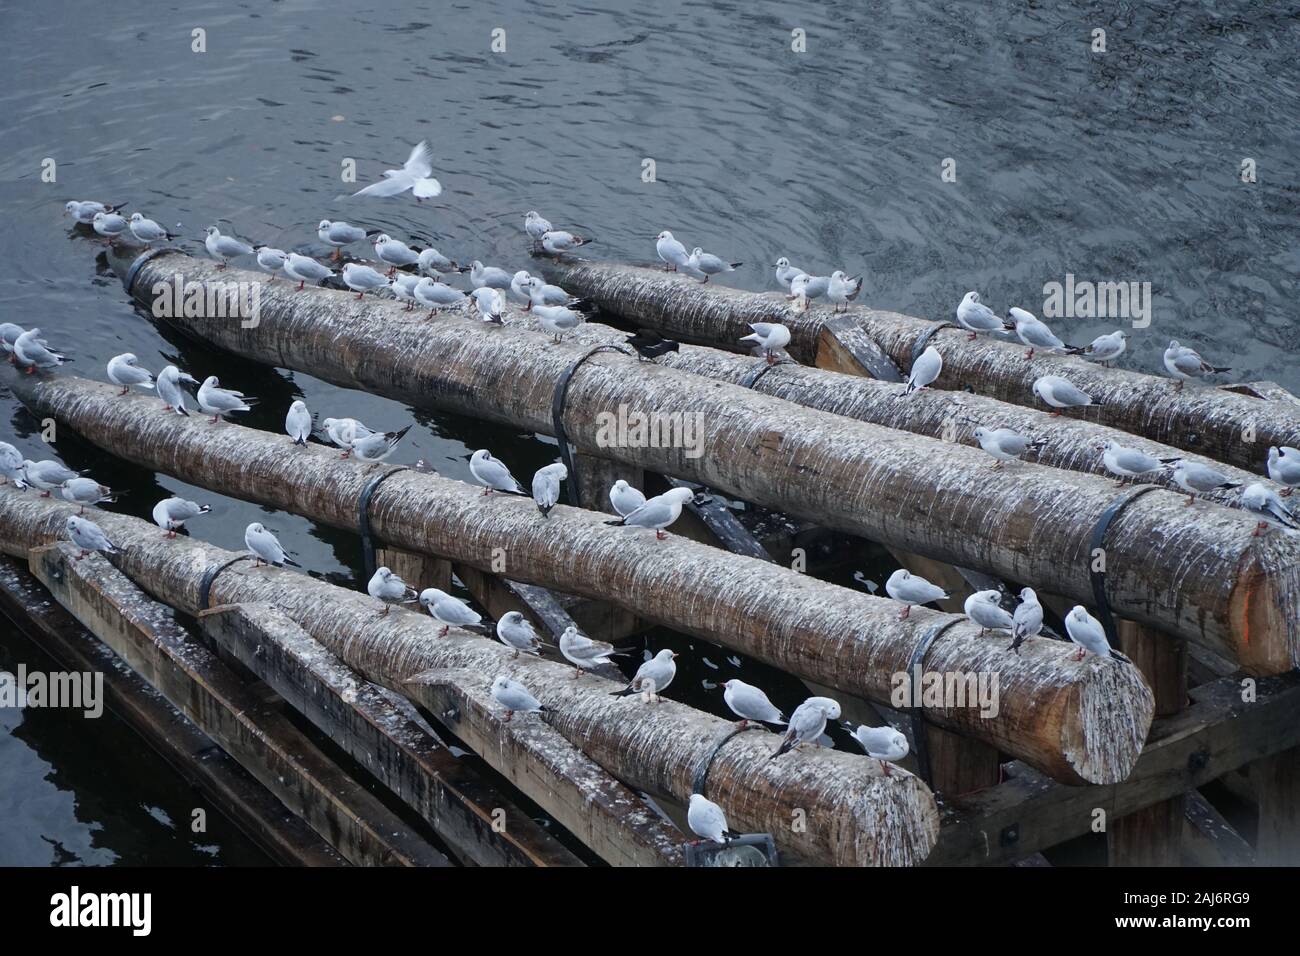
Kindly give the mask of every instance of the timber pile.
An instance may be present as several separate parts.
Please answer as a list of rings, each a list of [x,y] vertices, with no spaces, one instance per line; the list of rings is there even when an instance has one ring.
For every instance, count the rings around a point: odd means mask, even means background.
[[[725,645],[799,676],[858,697],[889,703],[897,674],[906,672],[918,646],[933,628],[948,625],[923,658],[924,669],[939,672],[997,672],[1001,706],[997,716],[981,716],[977,707],[926,708],[926,719],[997,747],[1065,783],[1114,783],[1126,778],[1139,753],[1152,716],[1151,693],[1136,670],[1096,658],[1074,661],[1069,645],[1036,638],[1012,655],[1007,637],[984,637],[976,624],[957,616],[920,609],[901,622],[894,602],[840,587],[767,561],[730,554],[674,534],[658,542],[650,532],[606,526],[602,513],[559,505],[543,520],[530,498],[482,495],[477,486],[403,469],[375,488],[367,510],[374,535],[390,546],[454,560],[488,572],[503,549],[509,564],[495,570],[515,579],[569,593],[606,599],[648,620]],[[357,503],[366,484],[392,467],[341,459],[333,449],[320,446],[294,447],[287,437],[165,412],[156,397],[118,394],[114,387],[69,376],[45,379],[9,374],[10,388],[41,418],[49,416],[113,454],[196,485],[299,514],[336,527],[358,531]]]
[[[892,546],[1092,603],[1093,530],[1119,497],[1111,481],[1043,467],[1015,484],[989,482],[989,461],[981,451],[819,412],[751,391],[607,352],[587,358],[571,378],[565,415],[568,438],[582,451],[708,485],[726,493]],[[432,322],[391,302],[363,301],[324,288],[296,292],[283,285],[263,292],[260,325],[251,329],[227,318],[203,315],[170,317],[171,325],[238,354],[420,405],[442,408],[550,434],[555,384],[588,350],[570,345],[546,346],[536,334],[447,315]],[[1199,641],[1257,673],[1280,673],[1300,663],[1300,547],[1292,536],[1254,537],[1255,520],[1246,513],[1209,504],[1187,509],[1182,497],[1158,489],[1131,501],[1111,524],[1105,542],[1107,596],[1115,614]],[[681,447],[604,447],[598,439],[598,416],[618,414],[619,406],[647,411],[699,413],[704,426],[704,455],[693,459]],[[146,261],[135,277],[132,293],[149,308],[155,284],[260,279],[173,253]]]
[[[549,258],[541,268],[546,277],[574,294],[592,299],[601,309],[638,326],[652,328],[669,337],[736,349],[752,322],[781,322],[791,329],[790,353],[802,362],[821,364],[830,344],[827,324],[849,319],[905,374],[911,367],[915,347],[925,336],[943,354],[943,372],[933,387],[945,390],[974,389],[979,394],[1008,403],[1043,408],[1032,393],[1033,380],[1045,374],[1061,375],[1105,404],[1082,412],[1090,420],[1262,474],[1270,445],[1300,446],[1300,405],[1241,393],[1237,388],[1181,387],[1172,379],[1105,367],[1074,357],[1039,353],[1027,363],[1023,345],[984,336],[973,342],[962,329],[925,319],[853,305],[837,316],[829,306],[815,305],[806,312],[795,312],[784,293],[752,293],[698,282],[686,276],[648,267]],[[1147,347],[1163,350],[1165,341]]]
[[[581,782],[587,762],[639,789],[685,803],[701,766],[707,766],[704,793],[720,804],[737,827],[772,832],[793,855],[814,862],[845,865],[906,865],[922,861],[933,846],[939,823],[932,795],[921,780],[901,770],[886,776],[870,758],[829,750],[798,751],[773,762],[778,737],[762,729],[728,737],[734,725],[668,700],[655,705],[610,696],[621,685],[593,675],[574,681],[569,667],[536,658],[511,661],[508,647],[458,629],[441,639],[425,614],[400,609],[380,618],[370,597],[279,568],[254,568],[234,554],[186,538],[168,540],[153,526],[132,517],[98,512],[97,522],[123,550],[114,565],[157,599],[191,615],[203,612],[201,582],[207,570],[229,565],[210,582],[213,605],[272,605],[362,676],[407,695],[436,715],[457,712],[449,718],[483,758],[506,769],[524,766],[523,753],[563,771],[554,776]],[[74,506],[8,488],[0,489],[0,549],[24,559],[40,544],[56,540]],[[595,817],[606,821],[650,813],[631,791],[596,813],[572,782],[568,789],[532,794],[550,812],[580,835]],[[523,717],[507,724],[486,690],[499,673],[511,673],[554,711],[547,723]],[[92,568],[106,560],[97,554],[76,562],[74,549],[66,549],[64,561]],[[789,826],[797,808],[807,810],[807,828]]]

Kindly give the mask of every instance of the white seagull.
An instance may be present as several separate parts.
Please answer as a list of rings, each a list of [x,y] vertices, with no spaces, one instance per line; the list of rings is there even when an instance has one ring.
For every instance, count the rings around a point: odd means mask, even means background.
[[[297,562],[291,559],[274,534],[266,529],[261,523],[255,522],[247,526],[245,534],[245,544],[253,555],[255,568],[261,563],[278,566],[285,565],[301,567]]]
[[[595,241],[588,237],[582,237],[563,230],[552,230],[545,233],[541,239],[541,244],[544,251],[552,255],[559,255],[573,250],[580,246]]]
[[[1170,374],[1179,380],[1178,388],[1181,388],[1184,382],[1207,378],[1211,375],[1231,371],[1230,367],[1220,367],[1209,364],[1194,350],[1181,344],[1176,340],[1172,340],[1164,353],[1163,359],[1165,367]]]
[[[221,260],[217,266],[220,271],[226,269],[230,259],[254,253],[253,247],[239,239],[221,234],[217,226],[213,225],[206,230],[205,247],[212,257]]]
[[[1110,648],[1104,628],[1099,620],[1091,616],[1082,605],[1075,605],[1065,618],[1064,622],[1070,639],[1080,647],[1074,659],[1081,660],[1089,653],[1102,657],[1112,657],[1127,663],[1129,659]]]
[[[785,348],[791,340],[791,334],[789,328],[779,323],[759,323],[749,323],[752,333],[743,337],[739,341],[752,343],[766,354],[768,365],[775,364],[776,360],[775,353]]]
[[[325,219],[320,221],[317,232],[318,238],[335,249],[330,258],[335,259],[341,258],[341,249],[346,246],[366,239],[367,235],[364,229],[354,226],[344,221],[332,221]]]
[[[356,191],[352,196],[393,197],[410,190],[417,201],[434,198],[441,194],[442,187],[438,180],[432,177],[433,165],[433,153],[427,141],[422,141],[414,147],[402,168],[385,170],[380,181]]]
[[[689,799],[687,821],[692,832],[702,839],[695,844],[708,841],[725,846],[728,841],[729,829],[725,814],[720,806],[698,793],[692,793]]]
[[[176,532],[182,528],[188,520],[210,512],[212,508],[207,504],[201,505],[179,497],[170,497],[157,502],[152,511],[152,516],[155,523],[166,532],[166,538],[176,538]]]
[[[611,656],[620,656],[629,652],[619,650],[612,644],[592,639],[580,633],[575,626],[570,625],[562,634],[559,641],[559,648],[563,657],[575,666],[574,679],[578,678],[583,670],[589,670],[608,662]]]
[[[624,689],[614,692],[610,696],[623,697],[641,693],[645,694],[648,700],[657,700],[659,695],[670,685],[676,674],[676,665],[674,659],[679,655],[669,649],[663,649],[641,665],[632,679]]]
[[[488,449],[479,449],[472,454],[470,461],[470,471],[475,480],[484,487],[483,496],[489,495],[494,491],[509,493],[523,494],[524,490],[503,462],[493,457]]]
[[[1226,475],[1209,466],[1180,459],[1176,459],[1165,464],[1173,466],[1173,481],[1188,494],[1187,507],[1195,503],[1195,494],[1208,492],[1218,489],[1228,489],[1239,487],[1241,483],[1233,481]]]
[[[785,726],[786,722],[784,715],[770,700],[761,689],[738,679],[730,679],[723,684],[725,702],[731,711],[741,718],[737,725],[744,727],[751,721]]]
[[[536,472],[532,481],[532,491],[534,500],[544,518],[549,517],[550,510],[558,503],[560,491],[560,483],[568,477],[567,467],[561,462],[557,462],[543,467]]]
[[[418,600],[418,593],[386,566],[378,568],[367,584],[367,593],[381,602],[384,606],[379,616],[387,616],[390,612],[393,604],[401,604],[412,603]]]
[[[656,251],[658,256],[665,264],[665,271],[675,271],[680,267],[688,265],[690,257],[685,247],[681,242],[674,238],[671,232],[665,230],[656,237]]]
[[[1011,634],[1014,630],[1014,617],[1000,606],[1001,594],[998,590],[990,589],[976,592],[969,596],[964,603],[965,614],[974,622],[981,626],[981,636],[989,630],[1004,630]]]
[[[121,395],[126,395],[134,384],[150,389],[154,388],[154,376],[146,369],[139,365],[136,355],[132,353],[123,353],[110,359],[107,365],[107,374],[110,381],[122,388]]]
[[[497,621],[496,634],[501,641],[514,650],[512,658],[517,658],[521,652],[536,656],[540,655],[542,642],[531,622],[520,611],[508,611]]]
[[[83,558],[93,551],[98,551],[110,554],[119,554],[123,551],[115,545],[98,525],[86,519],[75,516],[69,516],[65,524],[65,529],[70,539],[80,550],[78,559]]]
[[[906,569],[900,567],[886,580],[885,589],[890,598],[904,605],[898,619],[903,620],[909,618],[911,606],[928,604],[951,596],[952,592],[936,585],[919,575],[913,574]]]
[[[1026,361],[1031,360],[1036,350],[1064,351],[1069,347],[1043,322],[1030,312],[1013,306],[1009,311],[1010,320],[1015,333],[1022,343],[1028,346]]]
[[[1300,520],[1283,502],[1281,496],[1262,482],[1254,482],[1245,488],[1241,495],[1241,502],[1244,507],[1287,528],[1295,529],[1300,528]],[[1254,535],[1258,535],[1269,526],[1266,519],[1257,525]]]
[[[1294,487],[1300,487],[1300,449],[1286,446],[1270,446],[1267,458],[1267,472],[1270,479],[1284,486],[1283,496],[1290,496]]]
[[[1018,649],[1026,640],[1039,634],[1043,626],[1043,609],[1033,588],[1025,587],[1020,593],[1021,602],[1015,609],[1013,616],[1013,642],[1010,648],[1018,654]]]
[[[174,411],[180,415],[188,416],[188,412],[185,402],[187,395],[180,383],[198,384],[197,380],[187,373],[183,372],[173,365],[168,365],[158,375],[155,382],[157,393],[164,403],[164,411]]]
[[[1107,364],[1116,359],[1126,351],[1128,333],[1122,329],[1114,332],[1097,336],[1088,346],[1081,348],[1074,348],[1067,350],[1072,354],[1078,354],[1090,360],[1103,364]]]
[[[375,291],[380,288],[386,288],[388,284],[387,278],[382,274],[369,266],[358,263],[348,263],[343,266],[342,275],[343,281],[348,288],[357,293],[357,298],[361,300],[366,292]]]
[[[1060,415],[1060,409],[1103,405],[1101,401],[1096,400],[1061,376],[1048,375],[1037,378],[1032,387],[1033,393],[1054,409],[1051,415]]]
[[[929,387],[939,376],[942,370],[943,363],[942,356],[935,346],[930,345],[922,353],[913,364],[904,391],[905,396],[917,390]]]
[[[445,636],[451,626],[468,627],[478,625],[482,619],[480,615],[462,601],[437,588],[427,588],[418,595],[419,603],[438,621],[444,625],[438,636]]]
[[[492,698],[506,710],[504,721],[509,722],[515,713],[547,712],[549,710],[535,698],[522,683],[502,675],[496,678],[491,687]]]
[[[313,428],[313,417],[306,404],[301,400],[294,400],[286,416],[285,425],[286,432],[296,445],[306,445]]]
[[[1016,460],[1030,450],[1039,450],[1046,445],[1048,439],[1031,439],[1007,428],[991,429],[978,426],[974,431],[974,436],[982,449],[996,460],[994,467],[999,468],[1004,462]]]
[[[773,760],[801,744],[811,742],[818,746],[828,720],[839,719],[841,711],[840,705],[831,698],[813,696],[807,699],[795,709],[790,718],[787,731],[778,749],[772,756]]]
[[[260,246],[255,248],[256,262],[259,268],[269,274],[268,283],[274,282],[277,274],[284,270],[288,257],[286,252],[277,248],[266,246]]]
[[[605,521],[606,525],[620,525],[633,527],[654,528],[657,540],[662,540],[666,537],[664,529],[674,523],[680,516],[683,505],[694,497],[694,492],[689,488],[673,488],[663,494],[649,499],[642,505],[633,511],[615,520]]]
[[[879,760],[883,773],[887,776],[891,775],[890,764],[906,757],[909,752],[909,746],[906,736],[889,726],[873,727],[863,724],[854,730],[852,735],[869,757]]]
[[[133,236],[139,241],[148,246],[155,242],[167,241],[177,237],[154,220],[146,218],[140,213],[136,212],[131,215],[128,225]]]
[[[217,376],[209,376],[202,384],[197,393],[197,401],[200,409],[212,417],[211,421],[215,424],[225,416],[235,412],[251,411],[251,406],[257,399],[245,396],[242,392],[220,388]]]
[[[963,298],[956,311],[956,318],[959,325],[970,333],[969,339],[974,340],[979,332],[992,332],[1003,333],[1005,329],[1004,322],[988,307],[981,303],[978,291],[969,291]]]
[[[644,505],[646,501],[645,495],[638,489],[628,484],[626,480],[620,479],[610,488],[609,499],[613,508],[618,515],[625,517]]]
[[[296,253],[290,253],[287,257],[283,266],[283,270],[288,277],[299,281],[299,292],[303,289],[306,283],[311,282],[314,286],[334,274],[329,268],[309,257],[300,255]]]

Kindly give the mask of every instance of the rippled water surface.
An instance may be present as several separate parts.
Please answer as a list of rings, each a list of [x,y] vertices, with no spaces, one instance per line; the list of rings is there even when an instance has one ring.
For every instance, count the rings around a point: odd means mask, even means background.
[[[840,267],[866,275],[861,302],[921,315],[947,318],[964,291],[977,287],[992,306],[1041,310],[1044,283],[1065,277],[1151,282],[1154,321],[1131,340],[1130,366],[1156,371],[1166,341],[1177,336],[1244,379],[1271,379],[1300,391],[1296,174],[1300,21],[1295,3],[704,3],[508,3],[122,2],[105,5],[62,2],[8,4],[0,37],[1,320],[36,325],[76,351],[75,372],[102,378],[106,358],[130,350],[154,370],[169,361],[269,400],[249,423],[276,429],[295,395],[324,415],[351,414],[379,427],[410,422],[411,410],[282,370],[267,370],[166,335],[133,309],[90,235],[60,217],[67,198],[125,201],[183,235],[191,248],[209,223],[259,243],[313,250],[316,221],[341,218],[513,269],[528,266],[520,224],[527,208],[598,239],[593,256],[647,259],[660,229],[746,265],[728,279],[748,289],[774,288],[768,265],[782,254],[818,272]],[[0,863],[152,861],[175,836],[175,828],[108,825],[128,808],[150,805],[142,778],[166,772],[136,752],[128,732],[106,725],[101,747],[85,747],[64,722],[0,715],[0,802],[11,837],[0,836]],[[241,548],[243,525],[261,519],[314,571],[351,585],[360,572],[360,550],[349,536],[123,466],[68,436],[56,453],[126,491],[118,508],[144,516],[164,491],[213,502],[217,514],[192,530],[222,547]],[[400,459],[428,458],[442,473],[465,478],[469,451],[487,445],[522,475],[554,458],[552,444],[508,430],[421,412]],[[417,139],[430,139],[445,192],[436,202],[342,200],[341,160],[355,158],[363,183],[401,160]],[[34,457],[49,457],[29,419],[6,393],[1,433]],[[1084,341],[1115,326],[1106,320],[1063,320],[1065,338]],[[246,851],[187,845],[178,854],[241,863]],[[10,663],[33,653],[18,639],[0,638]],[[191,52],[193,29],[206,30],[207,53]],[[1105,29],[1107,53],[1089,50],[1095,28]],[[506,53],[489,50],[495,28],[505,29]],[[793,29],[806,31],[807,52],[791,51]],[[1258,182],[1241,182],[1243,160],[1254,160]],[[943,160],[955,159],[956,183],[941,181]],[[57,163],[56,182],[41,181],[44,159]],[[656,182],[643,182],[643,160],[655,161]]]

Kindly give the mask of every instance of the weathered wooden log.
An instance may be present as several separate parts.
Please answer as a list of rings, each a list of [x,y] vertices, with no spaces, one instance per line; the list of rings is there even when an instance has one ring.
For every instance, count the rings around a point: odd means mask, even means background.
[[[1300,407],[1288,402],[1256,397],[1235,389],[1182,386],[1172,379],[1098,365],[1076,357],[1039,353],[1027,362],[1023,345],[984,337],[972,342],[959,327],[938,328],[935,321],[853,305],[847,312],[868,335],[904,372],[910,369],[915,346],[927,336],[944,357],[943,370],[934,387],[953,391],[969,387],[981,395],[1017,404],[1041,408],[1031,389],[1035,378],[1048,374],[1062,375],[1105,404],[1073,414],[1262,474],[1269,445],[1300,445]],[[782,322],[791,329],[790,353],[807,364],[816,361],[827,322],[837,319],[831,307],[815,305],[808,312],[796,312],[783,293],[754,293],[698,282],[686,276],[645,267],[564,259],[546,259],[538,271],[573,293],[593,299],[604,311],[686,341],[735,347],[752,322]],[[1162,351],[1168,336],[1147,346]]]
[[[1077,783],[1122,780],[1137,757],[1151,717],[1151,693],[1134,669],[1094,659],[1074,663],[1068,647],[1043,638],[1009,654],[1009,639],[984,638],[979,627],[962,618],[920,609],[901,622],[894,602],[826,583],[759,558],[739,556],[673,534],[658,542],[650,531],[609,527],[602,513],[558,505],[545,520],[528,497],[484,496],[472,485],[407,469],[394,472],[373,490],[368,509],[373,533],[392,546],[432,554],[561,591],[608,599],[645,618],[734,648],[799,676],[879,701],[890,701],[897,675],[908,672],[914,655],[933,627],[949,625],[923,656],[925,671],[998,676],[999,713],[989,716],[973,705],[927,707],[927,719],[1015,754],[1059,780]],[[51,416],[108,451],[190,482],[349,529],[358,528],[357,502],[368,483],[390,467],[345,460],[325,446],[293,447],[286,437],[164,412],[156,399],[141,395],[118,396],[114,387],[69,376],[45,379],[11,375],[13,389],[40,417]]]
[[[327,289],[296,290],[282,286],[262,293],[257,324],[211,315],[169,316],[170,324],[236,353],[423,405],[434,405],[550,434],[556,385],[584,357],[567,382],[566,431],[577,448],[706,485],[729,494],[900,548],[1088,602],[1094,601],[1094,531],[1119,498],[1111,481],[1052,469],[1035,469],[1014,482],[991,481],[988,457],[982,451],[862,423],[608,352],[594,355],[578,347],[543,344],[535,334],[450,316],[431,322],[393,302],[364,301]],[[1118,615],[1222,648],[1254,672],[1279,672],[1300,663],[1300,543],[1291,535],[1254,536],[1253,515],[1209,505],[1187,509],[1176,495],[1158,489],[1127,502],[1110,524],[1104,545],[1108,600]],[[145,261],[131,287],[146,304],[178,283],[259,282],[254,273],[229,271],[174,253]],[[616,422],[630,410],[661,416],[690,415],[699,441],[652,442],[620,434]]]
[[[508,745],[530,741],[568,769],[566,776],[582,779],[588,760],[622,778],[628,785],[685,802],[700,779],[737,828],[770,831],[795,856],[822,863],[869,865],[913,864],[924,860],[938,832],[938,814],[929,791],[919,779],[899,769],[886,776],[875,761],[853,754],[814,749],[771,760],[778,736],[757,730],[726,739],[735,725],[668,700],[655,704],[610,695],[622,685],[593,675],[573,680],[571,667],[536,658],[511,659],[508,647],[454,628],[444,639],[426,614],[400,609],[380,617],[370,597],[283,569],[256,568],[233,553],[184,538],[168,540],[153,525],[127,516],[97,512],[94,519],[124,552],[112,560],[119,569],[160,600],[190,614],[201,612],[202,581],[209,569],[226,567],[209,582],[212,604],[273,603],[313,637],[369,679],[431,703],[418,689],[448,683],[436,674],[448,672],[460,706],[481,712],[482,739],[495,742],[478,750],[483,759],[508,769]],[[0,549],[21,554],[57,537],[73,506],[6,487],[0,490]],[[490,682],[504,672],[524,682],[552,711],[548,725],[535,716],[504,722],[499,707],[484,704]],[[657,819],[630,791],[625,791],[618,819]],[[577,800],[555,816],[567,825],[580,823],[594,812],[587,800]],[[549,810],[555,804],[553,792],[534,787],[528,794]],[[796,807],[806,810],[807,828],[790,827]],[[660,857],[680,847],[681,835],[656,851]],[[555,746],[555,729],[574,743]],[[105,561],[99,554],[83,560]]]

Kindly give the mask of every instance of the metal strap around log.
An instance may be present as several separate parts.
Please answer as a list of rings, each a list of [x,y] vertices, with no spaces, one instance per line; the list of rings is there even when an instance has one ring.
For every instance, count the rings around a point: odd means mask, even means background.
[[[182,251],[178,249],[167,247],[158,247],[144,252],[133,260],[127,271],[122,278],[124,288],[128,295],[132,295],[132,286],[139,272],[146,263],[157,256]]]
[[[918,774],[927,785],[931,786],[931,773],[926,726],[922,703],[921,673],[920,669],[926,654],[937,638],[947,630],[963,620],[960,616],[950,620],[942,622],[933,627],[920,641],[910,657],[908,667],[908,676],[911,683],[911,694],[910,707],[904,708],[910,717],[914,750],[916,754]]]
[[[705,756],[698,763],[692,776],[692,792],[703,795],[709,771],[714,760],[724,745],[734,737],[749,730],[758,730],[763,729],[761,725],[751,726],[747,720],[744,726],[728,726],[725,733],[720,734],[715,744]]]
[[[1095,603],[1109,643],[1113,647],[1117,646],[1118,637],[1117,630],[1105,588],[1105,562],[1103,557],[1102,570],[1097,570],[1093,556],[1098,549],[1102,549],[1106,532],[1116,516],[1133,501],[1150,491],[1156,490],[1160,486],[1150,485],[1140,485],[1127,493],[1109,506],[1100,516],[1093,530],[1091,537],[1088,558],[1090,562],[1090,576]]]
[[[199,606],[200,610],[209,610],[210,604],[211,588],[217,576],[227,568],[241,560],[248,558],[248,554],[240,554],[222,564],[209,567],[204,573],[200,583]]]
[[[376,572],[374,543],[372,537],[368,512],[369,504],[374,492],[382,482],[392,475],[405,470],[409,470],[407,466],[397,466],[372,478],[363,489],[358,500],[358,527],[361,538],[365,571],[368,579]]]
[[[761,377],[767,372],[781,364],[798,364],[791,361],[783,360],[773,363],[763,360],[745,374],[737,384],[745,388],[753,389]]]
[[[552,404],[552,414],[553,428],[569,478],[565,484],[566,498],[569,504],[574,507],[581,507],[580,483],[574,458],[572,454],[563,419],[565,403],[569,386],[573,376],[579,367],[592,356],[603,351],[616,351],[631,357],[634,353],[621,346],[605,344],[591,348],[579,358],[564,372],[556,383]]]
[[[951,322],[943,321],[936,324],[919,337],[917,341],[913,344],[911,352],[911,363],[914,364],[929,342],[932,337],[939,331],[945,328],[956,328]]]

